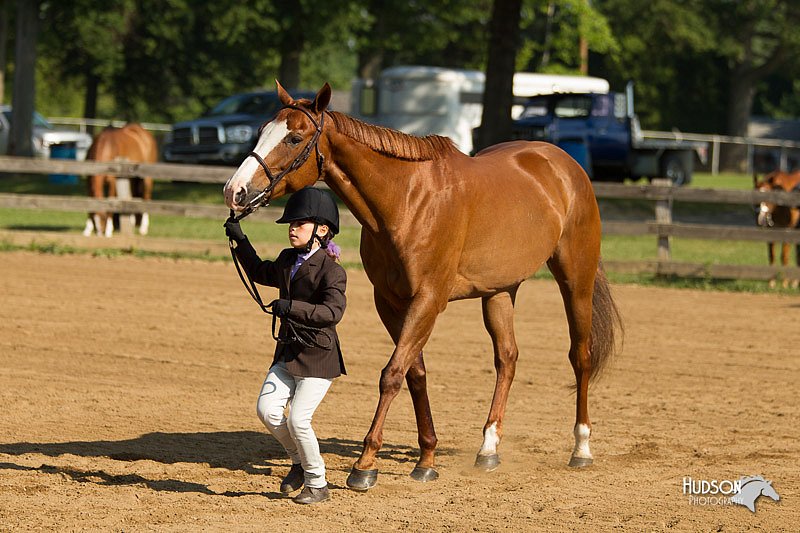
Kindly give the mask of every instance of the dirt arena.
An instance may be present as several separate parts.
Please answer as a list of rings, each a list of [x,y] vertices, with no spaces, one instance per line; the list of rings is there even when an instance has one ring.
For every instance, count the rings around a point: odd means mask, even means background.
[[[350,375],[336,381],[313,421],[329,471],[332,501],[316,506],[299,506],[280,496],[277,487],[289,464],[255,415],[255,401],[274,348],[265,318],[242,288],[231,263],[44,255],[14,251],[0,256],[0,530],[207,531],[557,531],[570,530],[797,531],[799,520],[800,458],[797,381],[800,376],[800,297],[703,292],[618,285],[613,287],[627,326],[625,349],[590,395],[595,465],[580,471],[566,467],[573,444],[574,405],[564,312],[554,282],[529,280],[519,292],[516,328],[521,353],[508,408],[499,471],[483,475],[472,469],[494,384],[491,348],[477,301],[453,303],[442,316],[426,349],[430,395],[439,441],[438,480],[423,485],[408,478],[418,451],[410,396],[404,390],[391,408],[380,456],[378,486],[366,494],[349,491],[344,483],[375,410],[378,376],[392,349],[373,309],[370,286],[362,271],[349,271],[349,306],[339,330]],[[693,505],[682,491],[682,480],[734,479],[757,473],[772,481],[782,501],[759,498],[755,515],[742,506]]]

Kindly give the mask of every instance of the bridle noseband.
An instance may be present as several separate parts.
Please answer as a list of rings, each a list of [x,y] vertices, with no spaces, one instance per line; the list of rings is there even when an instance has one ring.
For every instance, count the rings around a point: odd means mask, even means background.
[[[247,157],[254,157],[264,171],[270,181],[267,187],[247,204],[240,214],[234,218],[241,220],[262,206],[268,205],[274,188],[286,175],[302,166],[307,160],[312,149],[315,149],[318,169],[318,179],[322,174],[325,158],[320,150],[318,142],[324,127],[325,110],[323,111],[318,123],[308,111],[296,105],[285,105],[282,109],[290,108],[300,111],[306,115],[315,127],[315,131],[308,143],[287,168],[275,175],[271,171],[266,163],[260,155],[254,151],[249,152]]]

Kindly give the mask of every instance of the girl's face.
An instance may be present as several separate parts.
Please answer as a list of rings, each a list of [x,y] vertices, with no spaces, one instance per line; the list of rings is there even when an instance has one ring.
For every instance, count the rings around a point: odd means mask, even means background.
[[[289,225],[288,235],[291,246],[295,248],[302,248],[306,246],[311,238],[314,227],[314,222],[310,221],[292,221]],[[317,230],[317,235],[324,236],[328,234],[329,229],[327,225],[319,224]],[[315,240],[313,245],[313,249],[319,247],[319,243]]]

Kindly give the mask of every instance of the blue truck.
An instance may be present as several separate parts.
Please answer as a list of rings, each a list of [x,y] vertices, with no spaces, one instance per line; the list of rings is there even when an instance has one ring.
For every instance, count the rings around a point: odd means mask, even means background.
[[[559,145],[581,164],[594,181],[621,181],[625,179],[654,178],[668,178],[677,186],[690,183],[696,159],[705,164],[708,151],[708,142],[643,138],[638,119],[633,110],[633,86],[629,83],[626,92],[590,93],[561,93],[533,96],[525,101],[522,113],[513,123],[512,134],[514,139],[547,141]]]

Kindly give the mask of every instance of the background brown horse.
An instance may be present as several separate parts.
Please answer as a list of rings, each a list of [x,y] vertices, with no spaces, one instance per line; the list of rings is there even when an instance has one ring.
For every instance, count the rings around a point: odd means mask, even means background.
[[[759,206],[757,214],[757,225],[764,227],[789,228],[797,228],[800,224],[800,207],[790,207],[768,202],[762,202]],[[790,173],[775,171],[768,174],[760,182],[754,174],[754,186],[757,191],[800,191],[800,170]],[[781,264],[786,267],[789,263],[790,249],[790,244],[786,242],[781,242]],[[768,249],[768,258],[770,266],[775,263],[775,243],[770,241],[767,245]],[[796,244],[795,248],[796,264],[800,267],[800,244]]]
[[[154,136],[137,123],[130,123],[120,128],[108,126],[97,135],[87,155],[87,159],[98,161],[107,161],[122,160],[151,163],[158,162],[158,148]],[[92,198],[117,197],[116,183],[117,179],[111,175],[93,175],[88,178],[88,191]],[[91,235],[93,231],[98,235],[109,237],[113,234],[114,227],[113,218],[109,212],[94,212],[89,214],[84,232],[85,237]],[[152,200],[153,181],[150,177],[130,179],[132,197]],[[149,217],[147,213],[135,214],[135,224],[139,229],[139,234],[146,235],[149,227]]]
[[[376,308],[396,347],[380,378],[380,396],[373,422],[346,484],[355,490],[367,490],[377,482],[376,455],[382,444],[383,428],[390,405],[406,380],[415,410],[421,455],[411,475],[420,482],[437,478],[433,456],[437,442],[427,392],[423,350],[438,316],[453,299],[482,298],[484,322],[494,345],[495,389],[475,466],[488,470],[497,468],[506,406],[518,355],[513,328],[514,307],[518,286],[546,263],[561,289],[570,335],[569,357],[577,384],[575,440],[570,466],[585,466],[593,462],[589,446],[588,385],[615,352],[615,335],[622,325],[600,264],[601,221],[592,186],[584,170],[568,154],[551,144],[522,141],[500,144],[471,157],[459,152],[450,139],[437,136],[420,138],[363,123],[340,113],[327,111],[332,91],[326,83],[313,100],[295,100],[278,84],[278,93],[285,107],[262,129],[252,157],[245,160],[223,188],[227,206],[239,211],[270,186],[272,198],[295,191],[323,178],[362,223],[361,255],[366,273],[373,284]],[[288,172],[282,180],[271,178]]]

